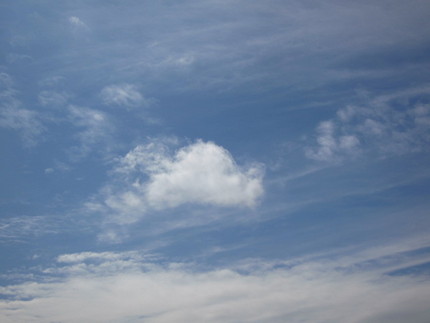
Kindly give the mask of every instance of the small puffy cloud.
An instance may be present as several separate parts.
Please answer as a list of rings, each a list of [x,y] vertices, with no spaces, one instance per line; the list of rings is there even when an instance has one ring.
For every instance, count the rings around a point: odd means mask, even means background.
[[[327,160],[332,159],[336,149],[337,145],[336,141],[334,137],[334,127],[333,122],[329,121],[321,122],[317,129],[317,134],[318,134],[317,138],[318,148],[313,150],[309,150],[306,152],[308,157],[319,160]]]
[[[324,121],[319,124],[316,131],[317,135],[316,140],[318,144],[316,148],[307,148],[306,152],[306,156],[312,159],[323,161],[327,161],[334,162],[339,161],[343,154],[352,153],[357,149],[360,143],[356,136],[352,135],[348,135],[338,136],[336,133],[336,127],[334,121]]]
[[[115,172],[120,178],[119,183],[104,187],[101,203],[90,203],[89,208],[94,211],[104,210],[113,214],[114,221],[120,223],[130,223],[134,222],[150,210],[160,210],[177,207],[185,204],[208,205],[223,207],[254,207],[264,191],[262,183],[263,171],[261,165],[252,165],[248,167],[241,167],[235,163],[234,159],[228,151],[212,142],[204,142],[200,140],[171,153],[167,145],[155,141],[146,145],[140,145],[121,158]]]
[[[100,94],[103,101],[106,105],[126,107],[128,108],[132,107],[145,106],[147,103],[145,99],[138,90],[136,86],[129,84],[121,84],[119,85],[111,85],[103,88]]]
[[[70,16],[68,20],[70,24],[76,27],[83,28],[87,28],[87,26],[80,18],[75,16]]]
[[[430,119],[430,105],[419,102],[421,98],[430,96],[430,88],[417,88],[390,95],[380,96],[370,100],[367,105],[361,106],[350,105],[338,110],[334,118],[321,122],[316,129],[316,144],[305,148],[305,153],[307,157],[315,160],[329,162],[337,162],[356,155],[360,152],[366,151],[385,156],[424,151],[430,146],[430,135],[429,131]]]

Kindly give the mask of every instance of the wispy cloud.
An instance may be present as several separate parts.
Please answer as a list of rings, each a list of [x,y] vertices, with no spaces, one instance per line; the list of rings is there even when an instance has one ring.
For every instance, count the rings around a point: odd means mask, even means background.
[[[305,148],[306,157],[321,161],[338,162],[343,159],[353,157],[365,152],[375,154],[380,157],[415,152],[427,151],[430,143],[430,134],[429,130],[430,120],[430,106],[426,100],[430,94],[430,90],[427,86],[388,95],[382,95],[368,100],[364,105],[351,105],[338,110],[334,118],[321,122],[316,129],[316,145]]]
[[[406,253],[397,253],[390,249],[379,249],[378,259],[372,258],[376,254],[372,251],[364,258],[362,253],[354,263],[352,254],[347,258],[314,259],[305,261],[267,262],[261,260],[245,261],[229,267],[202,271],[194,264],[168,263],[161,265],[147,260],[136,252],[115,253],[111,252],[66,254],[57,257],[58,265],[42,269],[43,279],[25,281],[20,284],[1,287],[0,292],[9,298],[0,302],[1,318],[4,322],[23,321],[27,322],[50,321],[74,322],[91,321],[119,321],[180,322],[200,321],[209,322],[292,322],[296,321],[313,322],[404,322],[405,318],[414,322],[425,322],[429,314],[427,300],[430,296],[429,282],[424,275],[393,275],[386,272],[393,262],[408,267],[411,263],[409,257],[405,263],[405,255],[422,254],[419,250],[408,249]]]
[[[110,262],[126,261],[129,263],[135,263],[140,262],[144,259],[139,253],[135,252],[120,252],[122,253],[114,252],[80,252],[82,253],[64,254],[57,257],[57,262],[60,263],[70,264],[77,263],[84,263],[88,261],[97,261],[105,263]]]
[[[306,155],[310,158],[325,161],[338,161],[343,154],[352,154],[357,151],[359,145],[359,141],[356,135],[343,135],[339,136],[335,133],[336,129],[335,125],[333,121],[322,121],[318,126],[316,132],[317,132],[317,136],[316,140],[319,148],[313,149],[306,149]]]
[[[223,90],[248,84],[258,84],[259,89],[276,85],[294,89],[316,87],[338,80],[366,76],[372,78],[390,72],[399,75],[408,68],[394,63],[393,52],[398,52],[400,59],[407,61],[409,52],[406,48],[422,45],[427,39],[428,22],[421,16],[430,8],[422,1],[415,2],[415,6],[406,6],[399,1],[388,11],[385,2],[370,5],[366,3],[351,3],[340,7],[336,1],[327,1],[316,8],[310,7],[299,1],[255,3],[250,7],[245,0],[231,3],[213,1],[201,4],[186,0],[181,6],[167,5],[154,8],[157,14],[169,22],[167,30],[157,28],[159,21],[153,17],[155,12],[135,13],[132,6],[120,13],[128,15],[120,24],[118,18],[106,17],[106,27],[110,30],[128,28],[142,22],[143,15],[145,28],[142,32],[149,41],[143,43],[141,37],[124,39],[120,43],[126,48],[132,48],[127,54],[125,59],[119,55],[113,58],[119,70],[143,75],[153,83],[163,80],[163,84],[179,89],[209,87]],[[376,53],[379,59],[388,58],[384,68],[366,65],[362,59],[363,54],[371,55]],[[195,19],[210,15],[212,19]],[[420,62],[421,67],[426,66],[426,62]],[[182,82],[178,82],[180,74]]]
[[[12,240],[19,241],[27,239],[28,237],[32,237],[39,236],[51,233],[57,233],[59,229],[58,221],[53,220],[53,219],[46,216],[15,216],[17,217],[12,217],[0,219],[0,237],[3,241]]]
[[[144,107],[149,103],[142,95],[138,90],[136,86],[129,84],[122,84],[120,85],[111,85],[103,88],[100,94],[103,101],[106,105],[118,106],[127,108],[134,107]]]
[[[79,145],[73,147],[71,152],[72,156],[72,159],[77,160],[85,156],[97,145],[106,144],[99,147],[99,151],[110,144],[111,134],[113,130],[113,126],[106,114],[98,110],[72,105],[68,107],[69,114],[68,119],[71,124],[79,130],[75,134],[75,138],[79,141]]]
[[[19,104],[13,103],[6,106],[5,105],[0,113],[0,126],[6,128],[15,130],[19,132],[23,141],[26,146],[34,146],[37,142],[41,135],[45,130],[42,124],[38,119],[38,114],[34,111],[32,111],[27,109],[19,108]]]
[[[47,107],[58,108],[56,109],[64,108],[68,101],[68,97],[69,97],[66,93],[62,92],[50,91],[41,91],[39,94],[38,99],[39,103],[43,106]]]
[[[40,138],[40,136],[45,130],[40,118],[40,115],[35,111],[23,108],[21,102],[17,97],[18,93],[13,87],[13,82],[11,77],[6,73],[0,73],[0,98],[1,102],[0,119],[0,127],[11,129],[16,131],[20,134],[23,141],[26,146],[34,146]]]
[[[71,25],[76,28],[87,29],[88,27],[79,17],[75,16],[70,16],[68,20]]]

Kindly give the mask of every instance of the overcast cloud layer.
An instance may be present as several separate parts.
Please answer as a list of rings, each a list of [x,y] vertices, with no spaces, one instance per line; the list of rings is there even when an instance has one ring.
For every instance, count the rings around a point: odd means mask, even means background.
[[[404,1],[239,1],[76,1],[72,2],[23,0],[0,5],[0,173],[0,321],[5,322],[404,322],[426,322],[430,321],[429,243],[430,141],[430,2],[422,0]]]

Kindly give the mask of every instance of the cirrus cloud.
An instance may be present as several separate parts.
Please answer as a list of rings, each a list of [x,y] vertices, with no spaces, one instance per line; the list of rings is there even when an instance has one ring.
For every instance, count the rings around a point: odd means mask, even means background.
[[[107,86],[103,88],[100,94],[103,101],[105,105],[128,107],[126,108],[141,106],[147,103],[145,99],[142,95],[138,90],[136,86],[129,84],[122,84],[118,85],[113,85]]]
[[[393,268],[409,268],[421,260],[416,254],[421,249],[407,248],[403,252],[395,246],[347,256],[289,260],[291,261],[270,262],[256,259],[245,261],[229,267],[214,268],[202,271],[195,264],[173,263],[160,264],[148,261],[137,252],[87,252],[58,255],[56,264],[41,269],[42,276],[38,273],[22,283],[0,287],[0,291],[7,299],[0,300],[0,318],[2,322],[35,322],[46,321],[79,322],[293,322],[427,322],[429,312],[427,300],[430,296],[429,281],[422,275],[392,275]]]

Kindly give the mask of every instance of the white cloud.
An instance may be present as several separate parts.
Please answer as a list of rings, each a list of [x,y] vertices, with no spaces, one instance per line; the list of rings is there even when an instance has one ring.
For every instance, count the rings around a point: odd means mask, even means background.
[[[65,78],[57,75],[58,76],[53,76],[45,78],[38,82],[39,86],[46,88],[54,88],[60,85],[64,82]]]
[[[33,146],[37,143],[37,139],[44,130],[43,126],[38,119],[38,114],[34,111],[29,110],[27,109],[19,108],[15,105],[9,105],[4,107],[0,113],[0,127],[9,128],[20,132],[22,138],[26,146]]]
[[[58,108],[62,108],[66,104],[68,99],[68,95],[66,93],[62,93],[54,91],[43,91],[39,93],[38,99],[39,103],[43,106]]]
[[[164,60],[161,64],[162,65],[184,67],[188,66],[194,63],[195,59],[194,55],[190,54],[184,54],[186,55],[170,56]]]
[[[27,239],[29,237],[39,236],[50,233],[54,233],[58,232],[58,223],[55,223],[52,218],[48,218],[47,216],[18,216],[14,217],[4,218],[0,219],[0,238],[6,240],[14,240],[18,241]],[[65,224],[61,223],[60,226]]]
[[[13,83],[12,79],[9,74],[2,72],[0,74],[0,86],[2,91],[6,90],[11,88]]]
[[[414,152],[427,151],[430,144],[430,135],[428,126],[430,125],[430,105],[415,99],[430,95],[430,89],[426,87],[422,87],[388,95],[379,96],[369,100],[366,105],[356,106],[350,105],[337,111],[336,116],[332,119],[321,122],[316,129],[316,145],[305,147],[306,157],[316,160],[332,162],[337,162],[354,156],[363,151],[371,152],[380,156],[386,156]],[[419,103],[408,103],[416,101]]]
[[[123,223],[133,222],[150,210],[161,210],[176,207],[185,204],[209,205],[223,207],[253,207],[263,193],[262,179],[263,173],[261,165],[252,165],[246,168],[238,166],[228,151],[212,142],[199,141],[184,147],[171,154],[167,145],[155,141],[146,145],[140,145],[121,158],[115,172],[121,178],[117,184],[104,187],[102,195],[102,202],[90,203],[88,209],[105,212],[112,212],[116,222]]]
[[[50,174],[54,172],[55,170],[52,168],[46,168],[44,171],[45,174]]]
[[[306,156],[313,159],[323,161],[328,161],[333,162],[340,161],[342,154],[348,153],[352,153],[358,149],[360,143],[355,135],[348,135],[338,136],[336,133],[336,127],[334,121],[322,121],[317,128],[317,148],[306,148]]]
[[[351,135],[347,135],[345,136],[341,136],[339,139],[339,147],[342,149],[347,150],[351,150],[355,148],[359,145],[359,141],[355,136]]]
[[[33,57],[29,56],[30,55],[12,53],[7,55],[7,59],[8,63],[15,64],[22,63],[20,64],[30,63],[33,61]]]
[[[75,135],[79,142],[78,146],[73,147],[74,158],[78,158],[78,159],[87,154],[92,150],[96,144],[106,143],[111,139],[110,135],[112,131],[112,126],[106,114],[100,111],[93,109],[71,105],[68,107],[69,115],[69,121],[80,130]]]
[[[9,299],[0,301],[0,318],[2,322],[33,322],[48,321],[75,322],[142,322],[241,322],[427,322],[430,313],[427,302],[430,296],[429,281],[422,276],[392,276],[383,274],[387,271],[386,258],[398,264],[403,262],[404,254],[378,254],[383,257],[376,267],[368,265],[375,263],[375,258],[362,258],[355,262],[351,262],[355,255],[343,259],[296,261],[273,263],[254,260],[231,267],[200,271],[193,265],[174,263],[161,266],[150,262],[145,262],[135,253],[86,253],[58,256],[59,264],[42,270],[46,279],[41,281],[28,281],[15,285],[0,287],[0,292]],[[96,264],[90,259],[97,259]]]
[[[186,203],[212,204],[222,206],[245,206],[252,207],[263,192],[261,181],[262,174],[260,167],[252,167],[243,171],[236,165],[231,155],[225,149],[210,142],[199,141],[194,144],[180,149],[171,161],[166,158],[154,164],[150,174],[150,179],[145,189],[148,203],[155,208],[174,207]]]
[[[74,16],[70,16],[68,20],[71,25],[75,27],[82,28],[87,28],[87,25],[78,17]]]
[[[90,260],[97,260],[105,262],[108,261],[112,261],[125,260],[129,261],[134,260],[134,261],[143,259],[137,253],[133,252],[124,252],[120,253],[110,252],[80,252],[82,253],[64,254],[57,257],[57,262],[62,263],[68,263],[68,264],[84,262]]]
[[[334,137],[334,126],[333,122],[329,121],[325,121],[320,123],[317,129],[317,137],[318,149],[312,150],[308,150],[306,153],[308,157],[319,160],[328,160],[332,159],[335,153],[337,145],[336,141]]]
[[[86,137],[96,137],[100,134],[100,129],[105,125],[107,117],[103,112],[97,110],[71,105],[69,107],[69,111],[72,122],[77,126],[84,128],[87,128],[90,133]]]
[[[138,90],[136,86],[129,84],[121,84],[119,85],[113,85],[103,88],[100,95],[103,101],[106,105],[112,105],[126,107],[135,107],[148,105],[145,99]]]
[[[19,132],[23,141],[26,146],[34,146],[42,133],[43,133],[45,129],[41,122],[39,114],[35,111],[27,109],[21,107],[21,103],[17,98],[18,92],[12,88],[13,81],[7,73],[0,73],[0,98],[1,102],[0,119],[0,127],[12,129]]]

